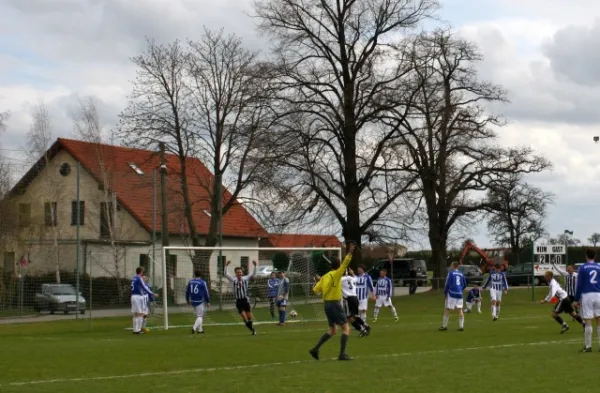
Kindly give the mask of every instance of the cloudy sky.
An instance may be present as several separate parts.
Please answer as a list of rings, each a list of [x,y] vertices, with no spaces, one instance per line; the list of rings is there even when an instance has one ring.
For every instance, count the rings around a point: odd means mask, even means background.
[[[593,136],[600,135],[600,3],[591,0],[445,0],[439,16],[463,35],[479,45],[486,59],[479,67],[482,77],[502,85],[509,91],[511,103],[500,109],[510,123],[501,132],[501,143],[531,145],[554,161],[554,171],[530,178],[532,182],[558,195],[548,219],[548,230],[555,235],[569,229],[575,232],[574,236],[584,241],[593,232],[600,232],[600,144],[593,144]],[[10,155],[14,164],[22,163],[23,157],[18,151],[25,145],[23,137],[30,125],[32,106],[43,99],[52,117],[56,136],[73,136],[72,116],[78,105],[78,97],[94,96],[98,101],[104,122],[108,128],[116,124],[119,111],[125,106],[135,73],[129,58],[143,50],[145,35],[163,41],[198,37],[204,26],[212,29],[223,28],[244,37],[247,45],[257,48],[264,47],[264,42],[255,33],[253,20],[245,15],[251,11],[251,0],[3,0],[0,4],[0,111],[11,110],[8,129],[1,139],[3,153]],[[491,245],[484,227],[472,236],[482,245]]]

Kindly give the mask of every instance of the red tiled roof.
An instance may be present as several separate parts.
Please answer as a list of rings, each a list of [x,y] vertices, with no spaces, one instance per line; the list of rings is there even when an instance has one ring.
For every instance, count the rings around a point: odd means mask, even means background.
[[[268,239],[261,239],[260,244],[261,247],[286,247],[290,248],[301,247],[342,247],[343,245],[341,241],[336,236],[330,235],[299,234],[269,234]]]
[[[131,213],[146,230],[152,231],[153,197],[152,172],[160,166],[158,152],[58,138],[56,143],[76,159],[100,183],[108,184],[110,189],[115,192],[120,205]],[[192,209],[197,231],[201,235],[207,235],[210,221],[210,194],[214,177],[198,158],[187,158],[186,163],[190,198],[192,202]],[[181,167],[178,157],[168,153],[166,158],[168,171],[167,180],[167,192],[169,204],[169,234],[189,234],[183,208],[184,206],[180,183]],[[264,229],[241,204],[236,203],[223,215],[223,235],[229,237],[263,237],[268,235]],[[156,230],[162,233],[161,217],[160,178],[157,170],[156,181],[156,194],[157,216]],[[228,191],[224,189],[223,204],[232,197]],[[135,164],[144,174],[138,174],[129,164]]]

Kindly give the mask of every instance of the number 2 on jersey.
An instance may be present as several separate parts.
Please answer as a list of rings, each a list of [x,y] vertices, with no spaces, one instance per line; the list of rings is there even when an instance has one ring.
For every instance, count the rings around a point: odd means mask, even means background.
[[[590,273],[590,283],[595,285],[596,284],[598,283],[597,278],[597,271],[592,270]]]

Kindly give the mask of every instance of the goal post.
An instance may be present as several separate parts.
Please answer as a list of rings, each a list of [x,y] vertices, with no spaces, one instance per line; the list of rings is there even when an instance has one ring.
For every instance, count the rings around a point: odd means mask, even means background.
[[[324,319],[320,296],[313,293],[314,277],[325,273],[330,270],[331,259],[342,259],[342,249],[334,247],[294,247],[290,248],[272,247],[203,247],[169,246],[162,248],[161,266],[163,327],[165,330],[176,327],[192,327],[195,318],[190,307],[185,303],[185,290],[189,281],[194,275],[194,264],[208,264],[211,277],[202,277],[210,286],[211,306],[206,315],[204,325],[211,326],[241,324],[235,305],[235,297],[231,284],[224,275],[226,261],[232,262],[227,270],[230,276],[234,276],[234,268],[241,267],[244,275],[251,274],[254,268],[252,262],[256,261],[258,265],[255,276],[249,283],[249,293],[255,324],[278,322],[278,313],[276,309],[272,314],[273,303],[269,296],[269,279],[273,272],[283,271],[290,282],[290,291],[287,309],[288,321],[315,321]],[[289,315],[293,309],[296,316],[292,318]]]

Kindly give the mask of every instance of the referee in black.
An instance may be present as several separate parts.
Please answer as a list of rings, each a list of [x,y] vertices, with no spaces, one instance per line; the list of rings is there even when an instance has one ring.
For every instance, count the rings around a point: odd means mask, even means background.
[[[257,261],[252,261],[254,268],[251,274],[243,276],[242,267],[235,267],[235,277],[230,276],[227,271],[227,267],[230,265],[231,261],[227,261],[224,270],[225,276],[233,285],[236,301],[236,309],[243,320],[246,327],[250,330],[252,335],[256,335],[256,331],[253,327],[253,316],[248,293],[248,282],[252,280],[256,272],[257,266]]]

